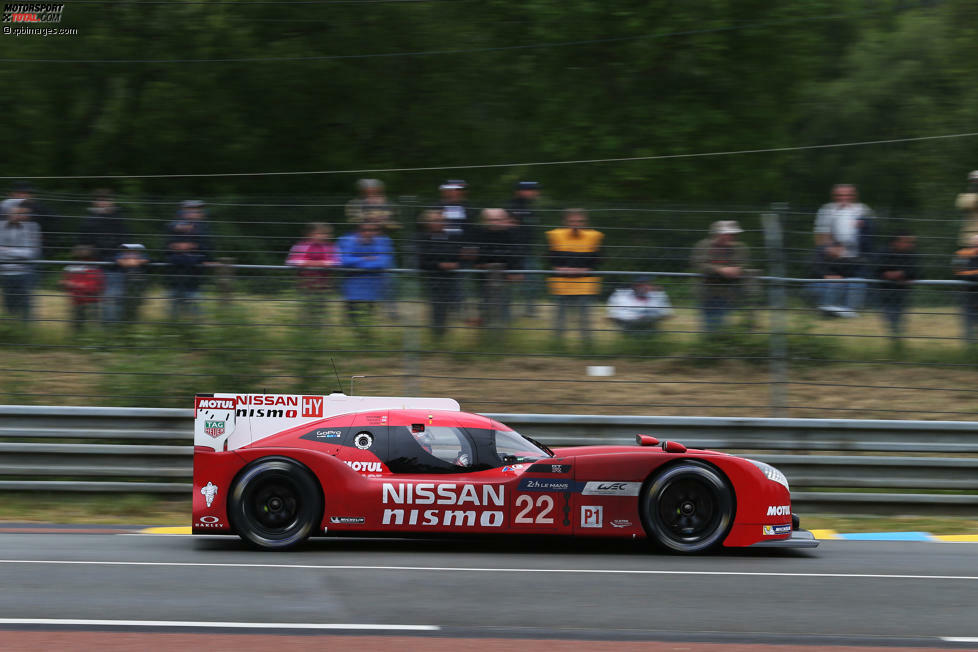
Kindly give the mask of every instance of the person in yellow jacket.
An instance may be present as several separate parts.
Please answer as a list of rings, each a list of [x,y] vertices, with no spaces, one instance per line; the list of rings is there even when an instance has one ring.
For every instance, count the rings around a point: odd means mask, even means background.
[[[587,346],[591,343],[590,320],[590,307],[600,290],[600,278],[592,274],[601,261],[601,248],[604,234],[588,227],[587,213],[582,209],[568,209],[564,215],[564,227],[546,232],[548,247],[548,260],[555,274],[548,279],[549,292],[556,298],[557,306],[554,328],[555,334],[562,339],[571,313],[576,313],[581,339]]]

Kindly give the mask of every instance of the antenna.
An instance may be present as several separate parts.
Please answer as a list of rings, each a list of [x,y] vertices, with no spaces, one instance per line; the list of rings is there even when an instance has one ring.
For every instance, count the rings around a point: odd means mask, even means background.
[[[331,356],[330,361],[332,365],[337,382],[337,392],[342,393],[342,382],[338,374],[334,359]]]

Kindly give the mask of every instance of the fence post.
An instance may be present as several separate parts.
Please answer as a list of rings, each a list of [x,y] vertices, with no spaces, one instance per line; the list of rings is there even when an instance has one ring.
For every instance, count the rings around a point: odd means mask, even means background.
[[[787,210],[787,204],[774,202],[771,206],[772,212],[763,214],[762,219],[767,257],[774,280],[769,281],[768,292],[769,334],[769,401],[772,417],[787,417],[787,398],[788,366],[786,334],[787,330],[785,267],[782,230],[780,212],[774,212]]]
[[[421,392],[418,380],[421,373],[420,362],[420,344],[423,310],[417,310],[421,305],[417,280],[417,272],[406,272],[403,277],[397,275],[396,291],[399,299],[408,298],[407,305],[402,304],[400,314],[402,341],[402,362],[404,377],[402,388],[403,396],[419,396]],[[415,248],[417,229],[418,198],[411,194],[398,197],[402,239],[401,253],[403,266],[414,270],[418,268],[417,252]]]

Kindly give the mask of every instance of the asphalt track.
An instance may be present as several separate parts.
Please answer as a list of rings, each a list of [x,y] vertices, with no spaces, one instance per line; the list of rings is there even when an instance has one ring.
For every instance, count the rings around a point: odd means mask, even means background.
[[[200,649],[267,649],[269,634],[294,643],[295,650],[329,635],[333,650],[386,639],[404,649],[509,649],[528,638],[551,649],[632,649],[626,642],[646,642],[646,649],[750,649],[797,645],[978,649],[978,543],[826,541],[815,551],[744,550],[691,558],[650,554],[639,544],[550,539],[492,540],[405,540],[315,539],[297,551],[276,554],[251,551],[235,538],[53,533],[0,533],[0,649],[82,648],[86,640],[104,649],[106,636],[131,649],[148,645],[140,636],[169,647],[195,636]]]

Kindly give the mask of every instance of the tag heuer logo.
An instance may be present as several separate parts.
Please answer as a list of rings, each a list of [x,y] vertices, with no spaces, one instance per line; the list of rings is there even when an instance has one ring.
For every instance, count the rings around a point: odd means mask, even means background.
[[[204,430],[205,434],[214,438],[222,436],[225,432],[225,421],[215,421],[205,420],[204,425]]]

